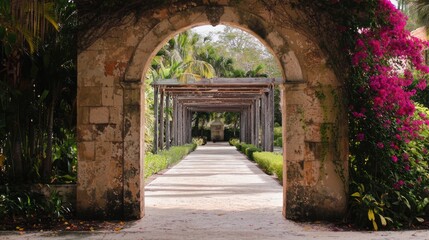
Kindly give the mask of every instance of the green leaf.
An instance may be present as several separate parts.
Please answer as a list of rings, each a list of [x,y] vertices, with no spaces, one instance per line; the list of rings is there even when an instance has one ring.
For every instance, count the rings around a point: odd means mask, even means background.
[[[374,210],[370,209],[368,211],[368,218],[370,221],[374,221],[375,220],[375,216],[373,211]]]
[[[416,220],[421,223],[423,223],[425,220],[424,219],[420,217],[416,217]]]
[[[385,218],[383,218],[385,217],[379,214],[380,219],[382,226],[386,226],[387,224],[387,222]]]
[[[372,221],[372,222],[374,230],[377,231],[378,231],[378,226],[375,220]]]
[[[353,193],[351,196],[354,197],[361,197],[361,194],[358,192]]]

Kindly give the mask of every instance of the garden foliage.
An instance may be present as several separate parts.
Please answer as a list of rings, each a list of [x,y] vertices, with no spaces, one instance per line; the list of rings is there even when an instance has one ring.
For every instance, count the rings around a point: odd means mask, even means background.
[[[387,0],[371,0],[369,1],[330,1],[329,5],[336,5],[350,15],[339,29],[343,31],[345,48],[348,49],[351,69],[348,77],[349,107],[350,165],[350,195],[350,220],[361,226],[370,227],[376,230],[381,227],[396,228],[413,225],[423,221],[429,216],[427,209],[428,202],[427,133],[428,120],[427,111],[420,107],[416,108],[412,98],[417,92],[426,88],[429,69],[424,63],[422,51],[428,44],[410,36],[405,28],[406,18]],[[366,15],[365,19],[361,15],[364,11]]]
[[[178,162],[182,159],[188,154],[196,149],[197,144],[193,143],[194,144],[188,144],[180,146],[174,146],[167,150],[162,151],[158,154],[146,153],[145,160],[145,167],[144,165],[145,170],[144,175],[145,179],[167,168],[168,167],[173,165]]]
[[[71,212],[71,208],[63,202],[59,194],[55,191],[51,192],[50,197],[46,198],[44,195],[33,192],[25,191],[21,190],[17,191],[13,191],[8,188],[8,186],[4,186],[0,192],[0,223],[9,223],[17,221],[18,222],[25,220],[29,225],[49,222],[61,219],[70,214]]]
[[[253,155],[254,152],[260,152],[263,150],[251,144],[246,144],[248,143],[240,142],[242,143],[238,143],[235,145],[237,149],[238,150],[246,155],[250,160],[255,161]]]
[[[278,178],[280,182],[283,180],[283,157],[281,154],[270,152],[256,152],[252,154],[255,161],[259,166],[262,170],[268,174],[275,174],[277,178]]]

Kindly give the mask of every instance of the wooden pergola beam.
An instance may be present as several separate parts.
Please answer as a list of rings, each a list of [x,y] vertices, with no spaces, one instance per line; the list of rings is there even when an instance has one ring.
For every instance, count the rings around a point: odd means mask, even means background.
[[[282,79],[254,78],[218,78],[216,79],[204,79],[200,81],[190,81],[183,83],[175,79],[161,80],[153,83],[155,96],[155,130],[154,145],[155,151],[164,147],[164,135],[165,137],[165,145],[168,149],[171,145],[181,145],[192,141],[192,116],[193,112],[236,112],[240,113],[240,140],[256,145],[260,145],[264,150],[272,151],[273,145],[274,103],[274,85],[281,83]],[[172,100],[172,110],[173,114],[170,127],[170,120],[168,115],[164,115],[164,110],[170,108],[170,100]]]

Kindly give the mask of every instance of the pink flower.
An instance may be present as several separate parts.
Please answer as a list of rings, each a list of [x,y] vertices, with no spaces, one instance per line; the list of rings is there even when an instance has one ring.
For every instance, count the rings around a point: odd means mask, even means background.
[[[408,164],[404,166],[404,170],[408,172],[409,172],[411,168],[410,167]]]
[[[396,190],[398,190],[406,183],[402,180],[400,180],[396,182],[393,186]]]
[[[394,163],[397,163],[398,161],[398,159],[396,155],[393,155],[391,158]]]
[[[425,80],[421,80],[421,82],[420,80],[416,86],[419,90],[424,90],[426,88],[427,84]]]
[[[377,146],[379,149],[383,149],[384,148],[384,144],[382,142],[378,142],[377,145]]]
[[[356,135],[356,139],[361,142],[362,141],[365,139],[365,135],[363,133],[359,133]]]

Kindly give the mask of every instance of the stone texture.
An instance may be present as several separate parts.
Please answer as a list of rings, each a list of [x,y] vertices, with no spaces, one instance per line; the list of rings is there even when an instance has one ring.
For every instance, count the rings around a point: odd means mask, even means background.
[[[96,107],[94,108],[90,108],[90,111],[89,122],[93,124],[105,124],[109,123],[109,108],[105,107]]]
[[[78,95],[77,112],[79,151],[79,183],[77,187],[77,208],[79,213],[91,216],[118,218],[125,216],[132,218],[141,218],[144,213],[143,175],[144,133],[144,97],[142,81],[153,57],[162,44],[179,32],[194,26],[210,23],[206,13],[208,1],[190,1],[185,3],[180,3],[156,7],[147,12],[141,13],[139,19],[133,19],[133,16],[124,16],[124,25],[114,27],[87,49],[78,54]],[[342,216],[345,212],[347,187],[347,126],[345,106],[341,105],[343,94],[342,85],[328,65],[326,55],[318,45],[319,38],[305,28],[305,16],[297,14],[289,5],[284,5],[284,9],[293,19],[280,22],[260,1],[252,0],[234,1],[218,0],[222,10],[220,18],[221,23],[242,28],[253,34],[274,53],[286,79],[283,86],[282,100],[284,132],[285,170],[289,175],[284,181],[284,210],[288,217],[299,219],[322,219]],[[298,29],[291,22],[301,24]],[[335,172],[340,169],[341,177]],[[91,154],[91,145],[95,154]]]

